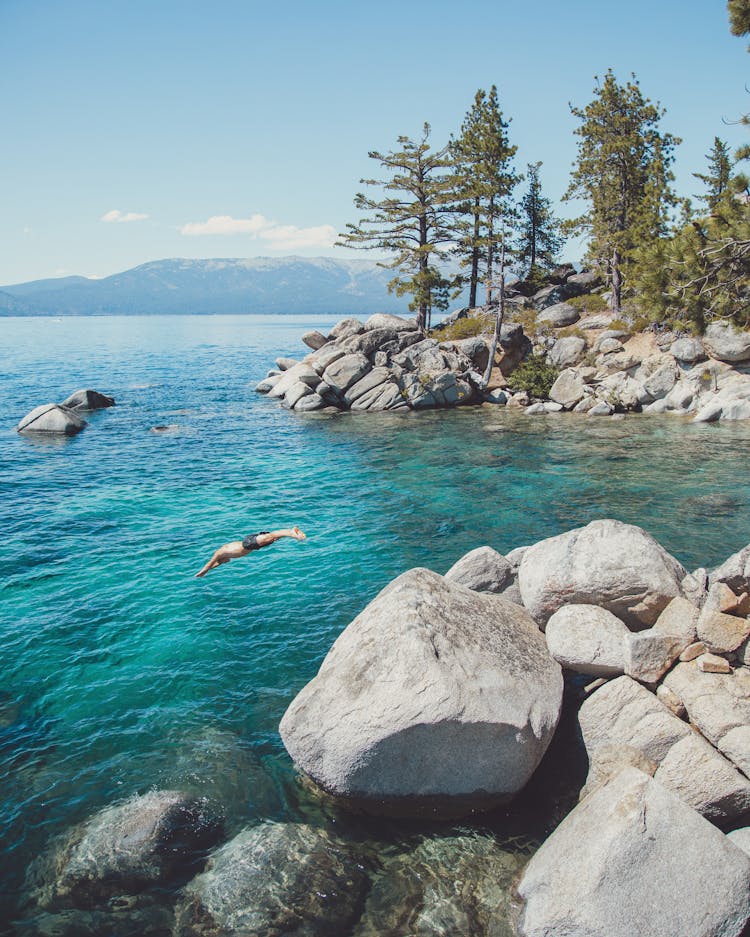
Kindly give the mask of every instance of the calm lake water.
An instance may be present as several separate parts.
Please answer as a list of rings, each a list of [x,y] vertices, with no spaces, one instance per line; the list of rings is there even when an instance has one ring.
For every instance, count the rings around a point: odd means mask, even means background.
[[[465,552],[484,543],[504,552],[604,516],[642,525],[689,568],[714,565],[750,541],[748,456],[750,425],[692,425],[676,418],[635,416],[617,420],[557,415],[539,418],[487,407],[409,415],[294,415],[252,391],[277,355],[303,355],[299,336],[309,328],[327,329],[333,319],[248,317],[0,319],[0,588],[2,592],[0,714],[0,918],[11,933],[25,867],[51,836],[116,800],[157,787],[181,787],[206,793],[224,805],[230,832],[267,818],[333,823],[394,853],[415,836],[444,836],[447,829],[350,819],[317,800],[300,785],[278,736],[277,725],[291,699],[313,675],[337,634],[390,579],[418,564],[442,573]],[[20,437],[13,426],[33,406],[63,399],[78,387],[92,387],[115,396],[117,407],[91,415],[89,428],[74,439],[49,442]],[[516,850],[529,852],[555,819],[554,803],[519,806],[476,822]],[[308,532],[306,544],[285,541],[197,580],[192,576],[217,546],[247,533],[295,524]]]

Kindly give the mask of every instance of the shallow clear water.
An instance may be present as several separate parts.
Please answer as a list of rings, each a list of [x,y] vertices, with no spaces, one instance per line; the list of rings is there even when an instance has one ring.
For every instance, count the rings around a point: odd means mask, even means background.
[[[0,686],[0,920],[10,920],[25,865],[51,836],[116,799],[157,786],[190,786],[223,801],[232,829],[264,817],[297,819],[323,813],[353,835],[380,838],[383,849],[394,849],[413,829],[392,823],[368,827],[322,806],[298,783],[277,734],[278,722],[293,695],[313,676],[336,635],[391,578],[419,564],[443,572],[463,553],[486,542],[502,552],[608,515],[643,526],[687,566],[714,565],[749,541],[748,425],[695,425],[670,417],[630,417],[620,421],[561,415],[535,418],[488,407],[407,415],[294,415],[251,390],[279,354],[302,355],[299,336],[309,328],[327,328],[333,321],[296,317],[146,317],[78,319],[0,319],[0,562],[2,682]],[[53,443],[20,437],[13,426],[31,407],[63,398],[81,386],[114,394],[117,407],[92,415],[89,427],[76,438]],[[308,532],[306,544],[284,541],[196,580],[192,576],[218,545],[248,533],[294,524]],[[514,836],[528,820],[510,810],[487,821],[497,835]],[[531,848],[540,828],[532,829],[520,849]]]

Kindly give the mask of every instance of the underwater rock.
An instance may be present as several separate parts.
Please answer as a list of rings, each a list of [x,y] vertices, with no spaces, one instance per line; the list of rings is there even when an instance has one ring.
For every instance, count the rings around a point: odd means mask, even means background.
[[[301,824],[267,822],[242,832],[211,855],[205,871],[188,884],[176,908],[175,937],[281,937],[286,934],[301,937],[346,933],[359,916],[368,880],[361,866],[346,846],[323,830]]]

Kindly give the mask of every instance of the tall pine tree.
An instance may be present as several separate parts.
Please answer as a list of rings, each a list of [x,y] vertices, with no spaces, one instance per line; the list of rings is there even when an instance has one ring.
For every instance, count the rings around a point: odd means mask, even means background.
[[[551,201],[543,196],[539,174],[542,162],[528,163],[527,172],[528,188],[519,204],[519,234],[516,251],[517,262],[528,280],[540,280],[544,270],[554,265],[556,256],[563,246],[565,239],[562,233],[560,221],[554,216],[551,205]]]
[[[486,283],[488,304],[492,300],[499,246],[505,237],[510,209],[509,197],[519,180],[512,167],[512,159],[518,148],[510,145],[507,132],[509,126],[500,109],[497,89],[494,84],[488,93],[481,89],[476,92],[474,103],[464,119],[459,137],[451,141],[450,152],[454,165],[457,206],[456,236],[457,242],[455,252],[461,259],[461,266],[470,271],[463,279],[469,286],[469,306],[476,306],[479,282]]]
[[[373,213],[356,224],[347,224],[347,232],[341,236],[343,245],[354,248],[384,250],[394,255],[393,261],[381,265],[398,271],[388,288],[399,295],[411,294],[410,309],[417,311],[417,325],[422,332],[429,328],[432,308],[443,309],[448,305],[447,293],[451,283],[442,274],[434,262],[435,255],[452,240],[453,186],[446,147],[433,152],[429,144],[430,126],[425,122],[421,139],[416,142],[405,136],[398,137],[399,150],[385,153],[370,150],[369,157],[378,161],[389,173],[386,180],[362,179],[361,184],[381,187],[387,195],[377,200],[359,192],[355,198],[355,208]]]
[[[711,210],[715,209],[719,201],[726,196],[730,186],[732,171],[732,161],[728,144],[715,136],[712,149],[706,156],[708,163],[708,172],[704,174],[694,173],[692,175],[703,183],[706,191],[697,197]]]
[[[577,160],[564,200],[581,199],[587,203],[587,210],[568,225],[570,231],[589,234],[588,260],[594,265],[606,268],[611,287],[611,309],[616,314],[620,313],[624,275],[633,250],[656,239],[666,231],[669,211],[676,201],[670,183],[674,180],[670,168],[678,138],[659,130],[659,123],[665,112],[645,98],[635,77],[625,85],[619,85],[610,69],[602,82],[597,81],[594,100],[584,108],[571,107],[572,114],[582,122],[575,132],[579,138]]]

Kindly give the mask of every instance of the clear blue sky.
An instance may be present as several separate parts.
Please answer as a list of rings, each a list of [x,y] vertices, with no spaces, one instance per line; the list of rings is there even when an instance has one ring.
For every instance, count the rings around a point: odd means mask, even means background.
[[[545,193],[557,201],[565,189],[576,148],[568,102],[583,106],[591,99],[595,75],[611,67],[621,81],[635,71],[645,94],[668,108],[662,127],[684,138],[675,164],[680,195],[700,190],[690,173],[702,170],[715,134],[735,145],[748,140],[747,129],[722,123],[749,110],[750,59],[745,40],[731,37],[723,0],[633,0],[623,5],[591,0],[515,2],[500,0],[381,0],[377,3],[219,0],[0,0],[0,99],[1,129],[0,285],[61,274],[107,275],[149,260],[170,257],[236,257],[281,254],[367,256],[328,248],[332,234],[357,217],[352,202],[360,178],[376,170],[366,151],[393,147],[399,134],[417,135],[424,120],[430,121],[437,146],[458,129],[477,89],[495,83],[518,150],[517,167],[541,159]]]

